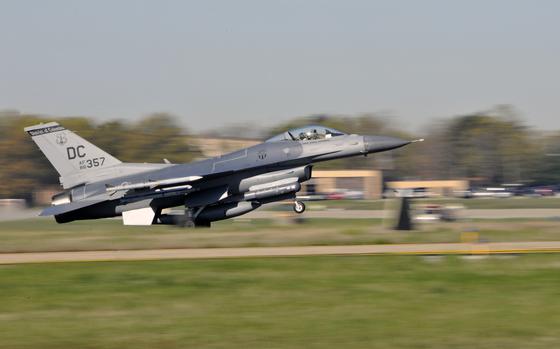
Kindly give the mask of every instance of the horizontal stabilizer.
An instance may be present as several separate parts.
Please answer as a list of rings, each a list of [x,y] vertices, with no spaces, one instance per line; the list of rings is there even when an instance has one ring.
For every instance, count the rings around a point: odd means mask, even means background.
[[[106,200],[88,200],[84,201],[72,202],[71,203],[59,205],[54,205],[47,208],[43,210],[40,214],[40,216],[50,216],[57,215],[69,212],[76,210],[96,204],[97,204]]]

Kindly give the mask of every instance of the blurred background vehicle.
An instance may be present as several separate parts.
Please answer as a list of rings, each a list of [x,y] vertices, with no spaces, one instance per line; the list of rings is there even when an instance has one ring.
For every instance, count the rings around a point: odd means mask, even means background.
[[[551,197],[555,195],[555,192],[553,188],[548,186],[543,186],[545,187],[538,187],[534,189],[534,193],[539,196],[546,197]]]
[[[509,198],[513,196],[513,193],[503,187],[489,187],[487,188],[481,188],[477,190],[472,194],[474,195],[472,196],[481,198],[485,197],[502,198]]]
[[[355,200],[364,199],[364,194],[362,191],[343,188],[339,188],[334,190],[335,191],[326,195],[326,199],[333,200]]]
[[[449,222],[458,220],[464,207],[460,205],[448,205],[428,204],[423,205],[419,205],[415,208],[414,213],[413,219],[417,222],[425,222],[429,223],[430,222],[445,221]]]
[[[20,210],[25,208],[26,204],[25,200],[21,199],[0,199],[0,210],[6,211],[15,210]]]

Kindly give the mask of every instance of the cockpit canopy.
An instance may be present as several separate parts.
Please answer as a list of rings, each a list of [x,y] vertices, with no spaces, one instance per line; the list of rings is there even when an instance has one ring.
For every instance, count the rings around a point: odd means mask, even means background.
[[[266,142],[274,142],[287,140],[290,141],[303,141],[325,139],[345,135],[345,133],[332,128],[327,128],[322,126],[316,125],[312,125],[308,126],[292,129],[268,139]]]

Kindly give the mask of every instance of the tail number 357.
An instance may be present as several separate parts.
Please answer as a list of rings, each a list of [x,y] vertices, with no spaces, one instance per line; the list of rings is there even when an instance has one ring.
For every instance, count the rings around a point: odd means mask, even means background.
[[[80,169],[85,169],[103,166],[103,165],[105,161],[105,157],[99,157],[90,159],[82,160],[79,162]]]

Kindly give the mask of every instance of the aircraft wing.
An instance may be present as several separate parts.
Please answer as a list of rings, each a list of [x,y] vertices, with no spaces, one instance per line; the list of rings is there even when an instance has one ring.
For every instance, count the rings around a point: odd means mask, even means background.
[[[191,187],[190,183],[207,177],[197,176],[189,176],[187,177],[181,177],[159,180],[149,180],[144,182],[130,183],[126,183],[116,186],[106,185],[105,192],[112,193],[120,191],[125,191],[137,189],[156,189],[156,192],[169,190],[169,192],[176,190],[183,189],[187,187]],[[50,206],[44,209],[40,214],[40,216],[47,216],[58,215],[94,205],[99,203],[106,202],[106,198],[102,199],[94,200],[84,200],[63,204]]]

